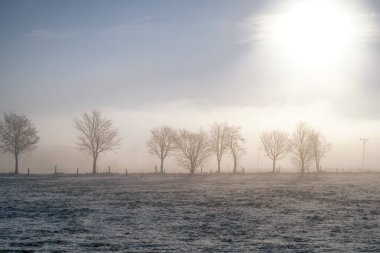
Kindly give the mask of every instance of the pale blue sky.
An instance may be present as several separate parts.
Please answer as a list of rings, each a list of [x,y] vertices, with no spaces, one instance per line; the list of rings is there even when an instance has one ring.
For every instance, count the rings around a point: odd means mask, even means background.
[[[238,2],[224,1],[0,1],[0,81],[1,89],[0,106],[9,110],[28,110],[45,111],[76,110],[86,106],[96,106],[109,104],[134,106],[146,103],[196,97],[211,99],[211,95],[218,97],[219,84],[209,83],[207,87],[198,83],[200,79],[212,77],[220,72],[240,55],[245,53],[246,45],[237,43],[239,36],[238,24],[257,11],[265,7],[262,1],[244,1]],[[199,95],[198,88],[202,88],[203,92]]]

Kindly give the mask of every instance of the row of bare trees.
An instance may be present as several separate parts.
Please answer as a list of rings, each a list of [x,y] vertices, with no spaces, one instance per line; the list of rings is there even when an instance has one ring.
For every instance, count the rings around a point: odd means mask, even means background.
[[[75,126],[79,133],[78,137],[77,148],[82,151],[91,155],[93,159],[93,173],[96,173],[96,165],[99,155],[107,151],[116,149],[120,146],[121,140],[117,129],[113,127],[112,121],[104,118],[100,112],[94,109],[91,113],[84,113],[81,117],[74,120]],[[4,114],[4,120],[0,122],[0,150],[4,153],[11,153],[15,159],[15,174],[19,174],[18,165],[19,156],[23,153],[27,153],[36,149],[40,139],[36,128],[28,117],[24,115],[19,115],[11,112]]]
[[[185,129],[175,130],[167,126],[162,126],[152,129],[150,138],[147,144],[149,153],[156,156],[160,159],[160,172],[164,173],[164,161],[169,156],[176,156],[178,163],[192,174],[207,162],[211,155],[215,155],[217,164],[217,172],[220,173],[222,158],[228,155],[233,158],[233,172],[237,172],[238,163],[241,155],[245,152],[244,143],[240,127],[230,125],[225,122],[212,124],[208,133],[201,129],[197,133]],[[330,150],[331,146],[320,132],[310,128],[306,123],[300,122],[290,137],[286,132],[278,130],[265,131],[261,136],[262,147],[266,154],[273,161],[273,173],[276,169],[276,162],[291,153],[293,162],[303,174],[308,169],[314,160],[317,172],[321,172],[321,161]],[[97,162],[99,155],[108,151],[117,149],[121,143],[118,130],[113,125],[112,121],[103,117],[99,111],[94,110],[90,113],[85,113],[74,120],[75,127],[79,132],[77,145],[78,149],[92,156],[93,160],[93,173],[97,172]],[[18,161],[20,154],[35,150],[40,139],[37,130],[28,117],[9,112],[4,114],[4,120],[0,122],[0,151],[13,154],[15,159],[15,173],[18,174]]]
[[[280,159],[284,158],[287,154],[292,153],[292,160],[302,174],[306,171],[314,160],[317,172],[321,172],[321,161],[331,149],[331,145],[320,132],[311,128],[304,122],[299,122],[291,136],[280,130],[273,130],[264,132],[261,136],[261,141],[262,147],[266,154],[273,162],[273,173],[276,169],[276,162]]]
[[[201,129],[197,132],[193,132],[185,129],[175,130],[165,125],[157,127],[151,130],[151,136],[147,143],[148,152],[153,155],[157,156],[160,160],[160,172],[164,173],[164,160],[169,156],[176,156],[178,163],[184,168],[189,170],[190,174],[194,174],[199,168],[205,164],[212,154],[216,155],[217,165],[217,172],[220,173],[220,169],[222,158],[226,155],[232,155],[234,165],[233,172],[237,172],[238,161],[241,155],[245,152],[244,145],[245,140],[242,136],[240,127],[228,125],[225,121],[222,123],[215,123],[211,125],[209,133]]]

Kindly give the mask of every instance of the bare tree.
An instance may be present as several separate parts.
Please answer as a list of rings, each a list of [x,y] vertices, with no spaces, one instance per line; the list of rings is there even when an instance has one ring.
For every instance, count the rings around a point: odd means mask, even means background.
[[[305,171],[308,167],[313,158],[311,142],[310,138],[310,134],[311,130],[310,129],[305,122],[300,122],[299,124],[298,122],[296,129],[293,133],[292,138],[291,145],[294,156],[293,157],[293,161],[295,164],[300,170],[303,175]]]
[[[233,173],[237,173],[237,168],[240,156],[245,152],[245,148],[244,147],[245,140],[242,136],[241,132],[241,128],[236,126],[230,126],[229,128],[228,141],[228,148],[233,158],[233,162],[234,164],[233,169]]]
[[[273,166],[272,171],[275,172],[276,166],[276,161],[285,157],[285,155],[289,152],[290,148],[288,134],[284,132],[277,130],[274,130],[270,131],[265,131],[261,136],[261,138],[262,146],[267,156],[272,160],[273,164]]]
[[[187,130],[183,129],[178,131],[175,136],[175,148],[177,152],[177,159],[179,164],[190,171],[190,174],[193,175],[197,169],[205,163],[210,154],[208,139],[207,133],[201,129],[198,133],[191,132]]]
[[[97,165],[96,167],[97,160],[100,154],[110,150],[114,150],[119,147],[121,141],[118,130],[113,127],[112,121],[107,119],[103,118],[100,112],[96,110],[94,110],[90,113],[85,112],[81,117],[74,120],[75,126],[79,133],[77,146],[79,150],[80,150],[93,156],[93,173],[96,173]]]
[[[322,135],[319,131],[311,130],[310,135],[310,139],[312,151],[313,158],[316,164],[316,166],[317,172],[321,172],[321,168],[320,163],[321,161],[331,149],[331,144],[327,142],[326,138]]]
[[[4,114],[4,121],[0,123],[0,150],[5,153],[10,153],[14,155],[15,159],[15,174],[18,174],[18,159],[20,154],[30,152],[37,148],[37,144],[40,138],[37,134],[38,133],[36,129],[29,118],[24,115],[19,115],[10,112]]]
[[[160,172],[163,173],[164,171],[164,161],[167,156],[171,154],[174,150],[174,139],[175,139],[173,130],[170,127],[166,126],[161,126],[155,128],[151,130],[151,136],[147,143],[148,151],[150,154],[155,155],[159,158],[161,162],[160,167]]]
[[[217,172],[220,173],[220,166],[223,155],[228,151],[229,141],[228,143],[229,128],[226,122],[222,123],[216,123],[216,122],[211,126],[210,133],[210,138],[209,143],[210,147],[210,151],[216,155],[217,161]]]

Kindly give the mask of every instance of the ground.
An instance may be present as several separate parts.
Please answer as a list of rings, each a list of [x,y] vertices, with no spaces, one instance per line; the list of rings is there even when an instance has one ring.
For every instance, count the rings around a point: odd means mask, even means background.
[[[308,175],[301,177],[297,174],[197,175],[192,177],[184,174],[170,175],[135,174],[127,175],[82,175],[78,176],[60,175],[20,176],[0,175],[0,251],[30,250],[80,252],[108,251],[133,252],[171,251],[176,252],[253,252],[291,252],[380,252],[380,174],[356,174],[334,174]]]

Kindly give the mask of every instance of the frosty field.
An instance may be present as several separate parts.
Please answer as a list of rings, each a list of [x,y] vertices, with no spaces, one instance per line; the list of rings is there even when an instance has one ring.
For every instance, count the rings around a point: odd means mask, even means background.
[[[72,252],[114,251],[125,252],[157,251],[194,252],[202,251],[221,252],[263,251],[270,252],[380,252],[380,174],[337,174],[307,175],[303,178],[296,174],[271,175],[267,174],[225,175],[197,175],[192,177],[185,175],[151,175],[134,174],[126,176],[122,175],[74,176],[62,175],[20,176],[0,175],[0,251],[35,250],[49,251],[54,250]]]

